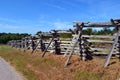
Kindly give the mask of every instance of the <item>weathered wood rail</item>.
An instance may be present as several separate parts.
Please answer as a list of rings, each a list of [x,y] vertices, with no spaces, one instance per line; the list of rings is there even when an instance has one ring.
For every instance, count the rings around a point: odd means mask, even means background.
[[[119,34],[120,28],[120,19],[114,19],[116,20],[111,19],[110,22],[74,22],[74,27],[75,27],[74,31],[70,30],[65,31],[59,30],[53,30],[49,33],[42,33],[42,32],[36,37],[37,36],[32,36],[24,38],[21,40],[13,40],[8,42],[8,44],[12,46],[12,47],[21,48],[25,50],[30,49],[32,49],[32,53],[34,53],[35,50],[39,50],[43,52],[42,55],[43,58],[47,51],[57,54],[61,54],[62,53],[65,57],[68,53],[68,58],[65,64],[65,66],[67,66],[69,61],[72,56],[72,54],[78,54],[81,58],[83,60],[93,59],[91,55],[95,54],[99,54],[101,51],[101,54],[108,54],[107,58],[106,59],[104,67],[106,67],[109,63],[110,59],[113,53],[114,54],[119,54],[119,60],[120,58],[120,32]],[[92,28],[96,27],[100,28],[99,27],[105,28],[110,27],[114,27],[117,31],[117,35],[110,36],[108,35],[84,35],[83,32],[83,28],[85,27],[92,27]],[[74,38],[66,38],[68,39],[63,38],[59,38],[59,33],[70,33],[74,34],[73,37]],[[102,47],[96,47],[97,42],[98,43],[101,44],[105,44]],[[46,37],[48,34],[50,38],[49,39],[45,39],[45,35]],[[105,46],[106,43],[107,44],[111,45],[111,47]],[[110,51],[110,52],[107,51],[111,50]],[[92,54],[90,53],[91,51],[92,53]]]

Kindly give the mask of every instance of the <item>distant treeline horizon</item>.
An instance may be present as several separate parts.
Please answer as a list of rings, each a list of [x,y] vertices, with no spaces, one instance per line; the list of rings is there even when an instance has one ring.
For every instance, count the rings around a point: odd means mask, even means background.
[[[6,44],[8,41],[13,40],[20,40],[25,37],[28,36],[32,35],[31,34],[25,33],[8,33],[2,32],[4,33],[0,33],[0,44]],[[86,28],[88,29],[84,29],[83,32],[84,35],[113,35],[115,33],[115,29],[103,28],[105,29],[98,30],[94,30],[91,28]],[[64,33],[65,34],[60,34],[58,35],[62,38],[71,38],[72,36],[72,34],[68,34]],[[38,33],[42,31],[39,31],[35,34],[40,34]]]
[[[5,44],[9,41],[12,40],[19,40],[25,37],[31,35],[27,33],[8,33],[2,32],[4,33],[0,33],[0,44]]]
[[[114,29],[109,28],[105,28],[98,30],[94,30],[91,28],[86,28],[88,29],[83,29],[83,35],[113,35],[114,34],[116,30]],[[72,38],[72,32],[71,34],[67,33],[60,33],[59,36],[61,38]],[[42,32],[40,31],[39,31],[35,34],[37,35]]]
[[[109,35],[107,34],[112,35],[117,31],[115,29],[105,28],[104,28],[100,30],[93,30],[92,28],[88,28],[83,30],[83,34],[88,35]]]

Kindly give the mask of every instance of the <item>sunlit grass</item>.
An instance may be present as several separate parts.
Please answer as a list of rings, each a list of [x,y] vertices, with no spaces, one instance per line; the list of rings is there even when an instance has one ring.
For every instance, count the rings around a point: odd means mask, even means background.
[[[30,54],[29,55],[26,51],[26,53],[22,51],[18,50],[14,48],[12,48],[9,46],[4,45],[0,45],[0,56],[2,57],[11,64],[16,67],[16,69],[22,73],[28,80],[37,80],[37,76],[38,77],[35,73],[32,68],[36,68],[40,67],[40,69],[47,69],[48,66],[58,66],[57,62],[51,59],[48,59],[42,58],[39,56],[34,56]],[[29,70],[28,65],[32,66]]]
[[[40,79],[42,76],[44,77],[48,76],[46,77],[50,78],[50,80],[51,80],[52,76],[60,76],[55,74],[57,73],[55,72],[60,72],[60,75],[63,74],[61,77],[63,77],[64,73],[65,71],[67,75],[68,74],[70,73],[71,74],[69,71],[70,69],[70,71],[72,70],[68,67],[67,69],[63,67],[62,66],[57,60],[50,58],[43,58],[39,56],[41,55],[33,55],[29,53],[29,51],[24,52],[18,49],[12,48],[9,46],[4,45],[0,45],[0,56],[2,57],[12,65],[20,72],[29,80],[40,80]],[[104,78],[100,75],[102,74],[98,74],[94,72],[84,70],[83,71],[80,70],[72,72],[72,76],[73,75],[75,76],[73,80],[108,80],[106,79],[102,79]],[[43,78],[42,80],[46,80],[46,79]],[[57,79],[52,79],[55,80]],[[80,65],[82,65],[81,63]],[[62,67],[62,71],[61,70]],[[64,72],[62,72],[63,70]],[[67,77],[69,77],[68,75]],[[49,80],[48,78],[47,80],[48,80]],[[48,72],[49,71],[51,72]],[[42,74],[43,72],[43,75]]]
[[[21,54],[21,52],[8,46],[4,45],[0,45],[0,56],[2,57],[11,64],[16,67],[16,69],[22,73],[24,73],[22,74],[26,76],[25,77],[29,80],[35,80],[36,78],[33,72],[29,70],[26,68],[26,64],[30,62],[28,61],[29,57],[25,55]]]
[[[76,75],[76,79],[74,80],[102,80],[100,76],[100,75],[97,74],[93,72],[83,71],[77,71],[75,77]]]

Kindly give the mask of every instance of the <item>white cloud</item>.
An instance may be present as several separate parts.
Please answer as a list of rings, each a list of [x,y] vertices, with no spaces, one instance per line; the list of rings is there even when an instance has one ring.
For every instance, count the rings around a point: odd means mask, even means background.
[[[16,26],[5,24],[0,24],[0,28],[11,29],[20,29],[21,27],[20,26]]]
[[[14,24],[12,23],[17,24],[29,24],[34,22],[32,20],[22,19],[16,19],[6,18],[0,17],[0,21],[3,21],[7,23],[11,23]]]
[[[0,18],[1,22],[2,21],[14,22],[15,23],[19,21],[7,18]]]
[[[65,8],[58,5],[53,4],[45,3],[45,5],[56,8],[61,10],[65,10]]]
[[[73,0],[72,2],[70,1],[60,0],[58,1],[70,7],[75,7],[79,5],[73,3]]]
[[[61,23],[63,22],[56,22],[53,24],[56,30],[57,29],[63,30],[72,28],[72,25],[69,24],[65,22]]]

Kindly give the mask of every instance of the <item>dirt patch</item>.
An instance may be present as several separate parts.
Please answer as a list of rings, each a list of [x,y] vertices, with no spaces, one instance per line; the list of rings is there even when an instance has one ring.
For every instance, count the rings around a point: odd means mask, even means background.
[[[74,80],[75,76],[75,73],[78,71],[84,71],[93,72],[99,75],[100,75],[103,80],[115,80],[120,78],[120,63],[118,59],[116,58],[111,59],[110,64],[107,68],[105,68],[103,67],[105,59],[101,58],[94,58],[93,60],[87,61],[81,61],[79,57],[80,56],[73,55],[70,61],[70,65],[68,67],[64,67],[65,62],[67,58],[68,57],[63,57],[63,55],[57,55],[49,53],[45,53],[47,54],[44,57],[44,58],[50,60],[48,59],[52,60],[51,59],[57,62],[57,66],[52,66],[44,64],[46,63],[41,63],[39,64],[41,65],[34,68],[36,69],[32,68],[36,75],[38,75],[39,79],[40,80]],[[35,56],[39,56],[42,54],[39,52],[37,52],[31,55]]]
[[[65,57],[62,56],[64,55],[57,55],[49,53],[46,53],[46,54],[43,59],[41,56],[41,52],[38,51],[38,52],[31,54],[31,51],[22,52],[24,51],[19,49],[15,49],[5,46],[1,46],[0,51],[0,56],[1,56],[13,65],[14,65],[19,72],[20,70],[25,77],[29,80],[118,80],[120,77],[120,63],[118,59],[116,58],[112,58],[110,62],[110,65],[106,68],[103,67],[103,66],[105,59],[106,58],[94,58],[93,60],[87,61],[81,61],[79,56],[73,55],[68,66],[69,67],[64,67],[65,61],[67,60],[67,56]]]

